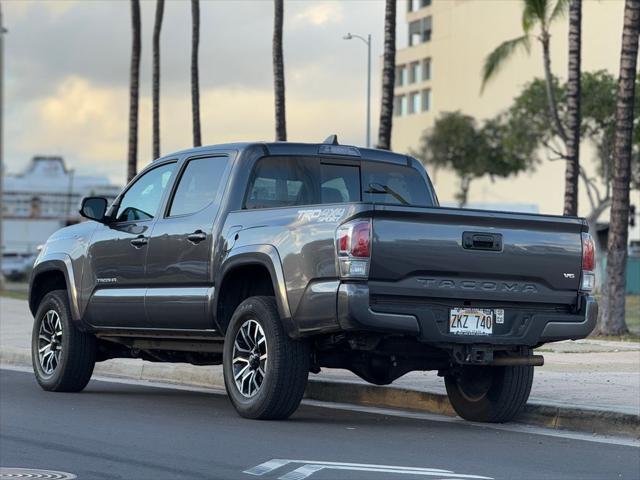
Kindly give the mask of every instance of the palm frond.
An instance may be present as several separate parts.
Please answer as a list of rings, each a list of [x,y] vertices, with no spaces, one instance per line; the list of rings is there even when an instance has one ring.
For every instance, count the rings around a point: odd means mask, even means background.
[[[549,8],[549,4],[551,0],[523,0],[524,6],[522,17],[522,26],[525,33],[529,33],[532,27],[537,23],[544,25],[547,20],[547,12]]]
[[[569,4],[569,0],[557,0],[554,8],[549,18],[549,25],[555,20],[564,17],[568,9]]]
[[[510,40],[506,41],[501,44],[486,57],[482,71],[482,80],[481,93],[484,89],[489,80],[495,76],[505,63],[517,49],[522,48],[529,54],[530,48],[530,39],[528,35],[523,35],[523,36]]]

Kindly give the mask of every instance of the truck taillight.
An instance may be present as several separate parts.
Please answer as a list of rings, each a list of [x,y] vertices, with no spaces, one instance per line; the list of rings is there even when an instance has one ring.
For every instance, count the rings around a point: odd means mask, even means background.
[[[358,219],[344,224],[338,227],[336,231],[336,246],[341,277],[348,278],[367,278],[369,270],[369,263],[371,248],[371,219],[362,220]]]
[[[592,236],[587,233],[582,233],[582,262],[581,285],[581,291],[588,292],[592,291],[595,286],[595,245]]]

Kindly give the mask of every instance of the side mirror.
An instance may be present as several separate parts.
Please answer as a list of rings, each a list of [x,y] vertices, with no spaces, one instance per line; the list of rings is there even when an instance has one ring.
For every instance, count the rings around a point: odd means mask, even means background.
[[[79,212],[81,216],[93,220],[103,223],[105,222],[105,216],[107,208],[108,202],[106,198],[102,197],[87,197],[82,200],[81,208]]]

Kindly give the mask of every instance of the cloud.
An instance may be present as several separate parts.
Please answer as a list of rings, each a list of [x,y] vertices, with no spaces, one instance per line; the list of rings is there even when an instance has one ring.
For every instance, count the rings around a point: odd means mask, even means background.
[[[343,9],[341,3],[331,2],[318,2],[305,8],[293,16],[294,23],[299,24],[310,23],[314,25],[322,25],[328,23],[339,23],[343,18]]]
[[[101,172],[122,183],[125,171],[128,128],[128,88],[92,84],[88,79],[76,76],[70,76],[65,78],[51,95],[35,99],[23,107],[8,127],[7,136],[10,140],[14,156],[25,160],[36,153],[52,153],[64,155],[79,172]],[[273,95],[271,91],[233,87],[201,90],[201,116],[203,143],[212,144],[245,141],[269,141],[274,138]],[[289,94],[287,104],[288,137],[291,141],[318,142],[331,133],[338,133],[343,143],[358,143],[363,134],[363,103],[358,99],[310,99],[303,95]],[[161,100],[161,150],[163,154],[188,148],[192,143],[191,105],[189,91],[178,94],[165,94]],[[140,98],[138,167],[145,166],[151,159],[151,100],[148,94]]]

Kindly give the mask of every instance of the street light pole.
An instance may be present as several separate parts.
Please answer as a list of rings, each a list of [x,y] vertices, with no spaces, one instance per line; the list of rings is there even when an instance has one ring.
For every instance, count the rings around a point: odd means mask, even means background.
[[[355,38],[359,39],[367,45],[367,94],[366,117],[366,144],[367,148],[371,148],[371,34],[368,34],[366,38],[356,34],[349,33],[342,38],[348,40]]]

